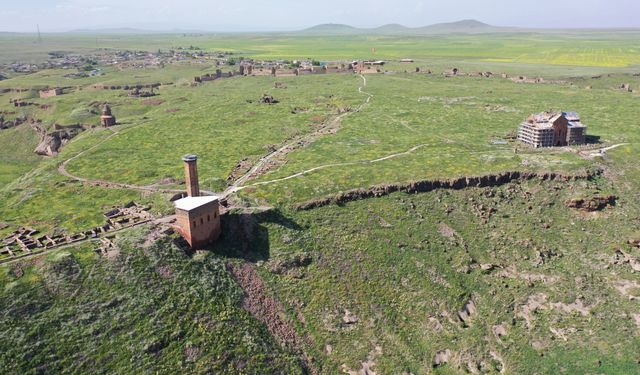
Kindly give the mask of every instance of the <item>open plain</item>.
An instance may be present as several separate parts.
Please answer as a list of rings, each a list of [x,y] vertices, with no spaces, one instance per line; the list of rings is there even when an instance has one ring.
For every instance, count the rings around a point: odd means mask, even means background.
[[[640,52],[637,31],[613,31],[537,32],[403,36],[396,35],[108,34],[50,34],[37,44],[32,34],[0,34],[0,134],[0,373],[200,373],[423,374],[494,373],[517,374],[640,374]],[[182,155],[198,154],[201,191],[222,197],[222,237],[205,249],[189,250],[172,226],[173,200],[185,190]],[[531,114],[550,110],[577,111],[589,130],[585,145],[532,149],[516,141],[517,126]],[[337,67],[364,60],[387,62],[370,73],[346,69],[318,74],[290,74],[302,61]],[[100,126],[103,104],[108,104],[117,120],[116,126]],[[240,66],[250,60],[255,74],[239,75]],[[60,95],[40,97],[45,88],[62,88]],[[45,141],[43,155],[33,153]]]

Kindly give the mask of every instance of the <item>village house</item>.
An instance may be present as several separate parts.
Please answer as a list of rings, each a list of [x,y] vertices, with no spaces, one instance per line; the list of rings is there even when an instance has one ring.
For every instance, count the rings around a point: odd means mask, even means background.
[[[586,127],[581,121],[579,115],[575,112],[542,112],[528,117],[526,121],[521,124],[519,128],[517,137],[519,141],[535,148],[548,147],[559,147],[563,146],[584,144],[586,141]]]

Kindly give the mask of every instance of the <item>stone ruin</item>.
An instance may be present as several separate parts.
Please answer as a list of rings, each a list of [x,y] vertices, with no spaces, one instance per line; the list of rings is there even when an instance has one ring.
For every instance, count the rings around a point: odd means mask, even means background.
[[[34,151],[36,154],[44,156],[53,156],[57,155],[62,146],[69,142],[73,138],[82,130],[82,126],[78,125],[65,127],[66,126],[54,125],[54,131],[48,132],[41,124],[36,122],[31,124],[34,129],[40,134],[41,138],[40,142]]]
[[[154,217],[148,212],[150,208],[145,206],[140,205],[134,202],[130,202],[122,207],[115,207],[111,210],[103,214],[107,218],[105,226],[97,228],[102,230],[103,232],[107,232],[111,230],[117,230],[151,220]]]
[[[242,63],[237,71],[222,72],[222,70],[217,69],[215,74],[210,73],[200,76],[195,76],[190,84],[193,88],[198,84],[223,78],[229,78],[237,76],[262,76],[285,77],[291,77],[303,75],[351,73],[367,74],[382,73],[382,70],[372,62],[364,63],[353,62],[349,64],[342,64],[335,66],[308,66],[296,68],[285,68],[280,66],[262,65],[257,65]]]
[[[128,95],[130,97],[142,98],[151,97],[158,95],[155,91],[153,87],[148,91],[141,90],[141,89],[137,87],[130,91]]]
[[[14,105],[14,107],[24,107],[34,105],[37,103],[29,102],[25,101],[21,99],[11,99],[10,98],[9,103]]]
[[[34,151],[36,154],[44,156],[53,156],[57,155],[61,147],[71,139],[74,135],[66,131],[55,131],[57,132],[48,133],[44,136],[41,142]]]
[[[100,246],[94,251],[97,253],[104,256],[108,256],[109,252],[115,250],[116,248],[115,244],[108,238],[100,238]]]
[[[122,207],[115,207],[111,210],[105,213],[106,220],[106,224],[85,231],[73,234],[58,233],[56,234],[41,234],[38,230],[27,227],[22,227],[0,240],[0,263],[9,260],[29,255],[61,246],[71,244],[89,239],[95,239],[100,238],[108,233],[131,227],[151,221],[154,217],[148,212],[150,207],[142,206],[134,202],[131,202]]]
[[[47,89],[39,91],[39,97],[44,99],[47,98],[56,96],[61,95],[63,94],[63,90],[60,88],[54,88],[52,89]]]
[[[265,104],[270,104],[268,105],[280,103],[273,96],[265,94],[264,93],[260,99],[260,103]]]
[[[120,85],[106,85],[100,84],[92,85],[93,89],[102,90],[132,90],[136,89],[140,90],[143,89],[156,89],[163,85],[167,86],[173,84],[173,82],[166,82],[162,83],[140,84],[136,84],[128,85],[130,84]]]
[[[617,197],[612,195],[603,196],[597,195],[589,198],[582,198],[572,199],[565,201],[565,206],[569,208],[575,209],[588,212],[592,212],[601,211],[608,208],[616,206]]]
[[[25,116],[19,116],[12,120],[6,120],[4,116],[6,114],[14,114],[14,112],[0,112],[0,130],[12,128],[20,125],[28,121],[28,118]]]
[[[116,117],[112,115],[111,109],[109,105],[105,104],[102,111],[102,115],[100,116],[101,122],[101,126],[106,127],[116,125]]]

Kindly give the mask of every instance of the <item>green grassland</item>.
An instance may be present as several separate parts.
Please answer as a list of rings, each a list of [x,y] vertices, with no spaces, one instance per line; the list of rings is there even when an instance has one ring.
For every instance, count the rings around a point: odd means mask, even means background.
[[[62,251],[35,261],[3,268],[0,278],[3,285],[0,295],[2,310],[0,329],[2,336],[0,366],[2,373],[60,373],[64,372],[133,373],[147,372],[160,373],[219,373],[234,374],[239,370],[248,373],[301,373],[300,366],[295,356],[281,349],[261,324],[239,306],[243,293],[226,271],[223,261],[213,256],[189,257],[169,241],[155,244],[144,251],[140,251],[144,233],[139,231],[119,240],[119,256],[112,260],[95,256],[92,246],[82,246],[70,251]]]
[[[270,273],[271,265],[266,263],[263,274],[283,301],[290,301],[292,320],[297,314],[305,316],[300,329],[311,333],[318,355],[328,373],[344,364],[356,371],[378,345],[383,353],[377,356],[375,369],[383,373],[429,373],[436,351],[448,349],[456,353],[450,365],[438,369],[437,373],[455,373],[483,369],[491,373],[504,369],[511,374],[592,373],[638,373],[638,328],[632,318],[638,304],[616,288],[622,280],[638,281],[629,266],[610,266],[616,250],[638,231],[628,224],[629,216],[638,221],[638,203],[631,191],[627,193],[616,208],[602,216],[587,218],[564,207],[563,200],[595,191],[611,189],[606,180],[593,184],[530,183],[491,190],[471,189],[461,192],[440,191],[414,196],[402,194],[293,214],[291,219],[305,229],[297,231],[265,223],[269,236],[272,263],[292,258],[301,253],[314,258],[311,266],[282,275]],[[550,303],[571,304],[579,300],[591,308],[585,313],[545,305],[533,314],[529,325],[521,314],[529,298],[543,293]],[[479,309],[469,322],[462,323],[456,315],[471,298]],[[494,208],[497,212],[485,223],[478,210],[481,206]],[[346,310],[359,317],[355,325],[344,324],[342,320]],[[492,331],[493,327],[503,325],[508,333],[500,339]],[[496,352],[502,363],[500,368],[489,352]],[[438,230],[443,226],[455,232],[451,236]],[[331,355],[327,355],[326,344],[332,347]],[[498,267],[481,269],[482,264]]]
[[[282,317],[294,326],[313,369],[325,375],[360,369],[367,360],[377,374],[481,372],[515,374],[580,373],[630,374],[639,372],[640,332],[637,317],[640,280],[618,250],[640,260],[640,252],[625,243],[640,236],[639,153],[640,84],[637,33],[600,33],[572,34],[512,34],[411,37],[360,36],[328,37],[269,35],[46,35],[43,45],[31,43],[28,35],[0,35],[1,61],[42,60],[53,49],[90,55],[100,48],[156,50],[194,45],[209,51],[230,51],[247,57],[332,60],[414,57],[415,64],[388,63],[386,74],[359,76],[351,74],[291,77],[237,77],[191,86],[192,76],[215,72],[215,65],[185,62],[149,69],[101,67],[101,76],[77,79],[64,78],[65,70],[46,70],[1,81],[0,88],[25,88],[31,91],[0,93],[0,110],[41,120],[44,127],[76,124],[93,125],[64,146],[59,155],[45,159],[32,153],[40,137],[28,124],[0,131],[0,236],[25,224],[46,232],[86,230],[104,222],[103,211],[133,200],[149,206],[156,217],[172,213],[171,194],[87,185],[59,174],[59,166],[67,160],[66,171],[81,178],[183,190],[182,154],[198,153],[201,188],[221,192],[239,160],[253,162],[293,139],[303,139],[325,124],[338,120],[339,129],[295,150],[235,195],[243,204],[275,207],[274,211],[252,215],[233,210],[223,218],[223,237],[205,253],[185,254],[167,235],[149,246],[142,246],[151,226],[117,234],[118,254],[107,258],[94,252],[98,244],[91,242],[0,267],[0,373],[142,373],[304,373],[300,355],[281,346],[262,323],[242,308],[243,291],[227,271],[227,263],[251,262],[284,309]],[[489,189],[439,190],[417,195],[399,194],[296,212],[295,203],[347,190],[380,184],[515,171],[575,173],[599,169],[604,173],[591,181],[519,182]],[[531,113],[551,109],[579,111],[594,144],[581,148],[531,151],[511,140],[519,123]],[[564,83],[520,84],[504,78],[446,77],[439,73],[456,65],[464,72],[487,71],[562,79]],[[618,196],[616,207],[590,214],[566,208],[564,201],[598,194]],[[94,84],[131,84],[165,82],[154,98],[130,98],[125,90],[96,90]],[[100,106],[108,101],[120,124],[107,129],[98,127]],[[47,85],[70,87],[64,95],[40,100],[36,90]],[[577,150],[621,144],[600,158],[584,159]],[[456,315],[470,299],[478,309],[465,323]],[[437,351],[449,349],[449,363],[434,369],[432,361]],[[8,102],[17,96],[38,105],[16,108]],[[272,95],[281,102],[270,106],[258,102],[263,93]],[[411,73],[416,66],[433,68],[433,75]],[[618,89],[622,83],[630,83],[633,92]],[[296,265],[301,256],[307,266]]]
[[[0,134],[0,157],[2,161],[2,167],[0,170],[0,188],[17,177],[29,172],[42,159],[33,153],[33,149],[38,145],[38,138],[34,130],[26,126],[3,130]]]
[[[255,159],[267,153],[268,146],[281,144],[285,139],[313,130],[314,126],[329,116],[335,114],[338,108],[355,104],[358,98],[357,87],[358,78],[350,76],[332,77],[328,76],[315,79],[297,80],[253,77],[246,79],[239,77],[193,88],[170,88],[161,91],[160,99],[166,101],[146,114],[150,122],[126,131],[69,164],[69,171],[87,177],[142,184],[157,182],[164,177],[180,178],[183,172],[175,156],[193,152],[201,156],[202,162],[200,166],[204,187],[219,190],[226,178],[238,161],[245,157]],[[274,96],[281,103],[271,106],[257,103],[264,92]],[[288,85],[288,89],[274,89],[274,81],[282,82]],[[303,113],[291,113],[296,108],[304,108]],[[94,168],[99,159],[102,167]],[[173,108],[179,111],[166,113]]]
[[[47,87],[83,87],[89,85],[135,85],[140,84],[167,83],[188,84],[193,77],[215,72],[216,68],[209,65],[185,64],[174,64],[170,69],[163,69],[159,67],[133,68],[128,69],[125,74],[121,74],[119,69],[111,67],[103,67],[95,77],[69,78],[63,76],[76,71],[67,69],[48,69],[27,75],[17,76],[10,80],[0,81],[0,88],[24,88],[36,90]],[[13,96],[18,98],[22,97],[37,96],[36,92],[29,92],[25,94]]]
[[[319,166],[378,159],[393,154],[406,151],[416,146],[424,146],[409,154],[372,164],[340,165],[312,172],[296,179],[255,187],[255,194],[271,201],[306,198],[348,189],[382,183],[483,174],[509,170],[552,170],[568,172],[588,167],[589,163],[574,153],[566,152],[535,152],[512,144],[502,145],[491,144],[493,140],[504,140],[513,135],[518,124],[531,113],[552,108],[578,111],[591,132],[604,144],[638,142],[638,133],[629,130],[628,118],[634,118],[639,98],[627,92],[616,92],[610,89],[587,90],[577,85],[529,85],[517,84],[507,80],[460,77],[452,78],[397,74],[367,77],[368,84],[365,90],[373,95],[371,102],[360,112],[344,118],[342,130],[334,136],[325,137],[307,148],[290,156],[286,165],[261,177],[260,181],[271,181]]]
[[[101,49],[120,49],[154,51],[196,46],[206,51],[226,51],[262,59],[289,59],[312,58],[329,61],[356,58],[398,59],[407,57],[441,63],[466,62],[480,62],[490,67],[492,63],[502,63],[506,67],[518,67],[518,64],[593,67],[626,68],[640,65],[636,42],[639,34],[635,31],[623,32],[602,32],[551,33],[504,33],[472,35],[394,36],[375,35],[367,36],[309,36],[290,34],[196,34],[108,35],[46,34],[42,44],[35,43],[37,36],[25,34],[0,34],[0,48],[13,52],[3,55],[1,62],[46,60],[49,51],[62,51],[81,54],[93,53]],[[375,55],[371,54],[375,47]]]

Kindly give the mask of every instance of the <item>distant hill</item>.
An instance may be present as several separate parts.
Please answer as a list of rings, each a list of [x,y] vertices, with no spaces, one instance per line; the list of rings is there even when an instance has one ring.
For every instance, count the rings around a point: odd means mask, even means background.
[[[506,28],[494,26],[475,20],[463,20],[455,22],[435,24],[422,27],[412,28],[397,24],[389,24],[374,28],[358,28],[342,24],[322,24],[300,31],[301,34],[316,35],[349,35],[366,34],[389,35],[413,35],[436,34],[465,33],[471,34],[478,33],[488,33],[506,31],[516,31],[516,28]]]
[[[447,33],[482,33],[502,31],[510,28],[497,27],[475,20],[462,20],[456,22],[435,24],[415,29],[412,30],[418,33],[433,34],[440,33],[444,34]]]
[[[301,31],[300,33],[306,34],[329,35],[343,35],[356,34],[360,33],[360,29],[348,25],[342,24],[330,24],[323,24],[317,25],[307,29]]]
[[[398,24],[387,24],[371,30],[372,31],[376,33],[385,34],[397,34],[406,33],[411,31],[411,28]]]

